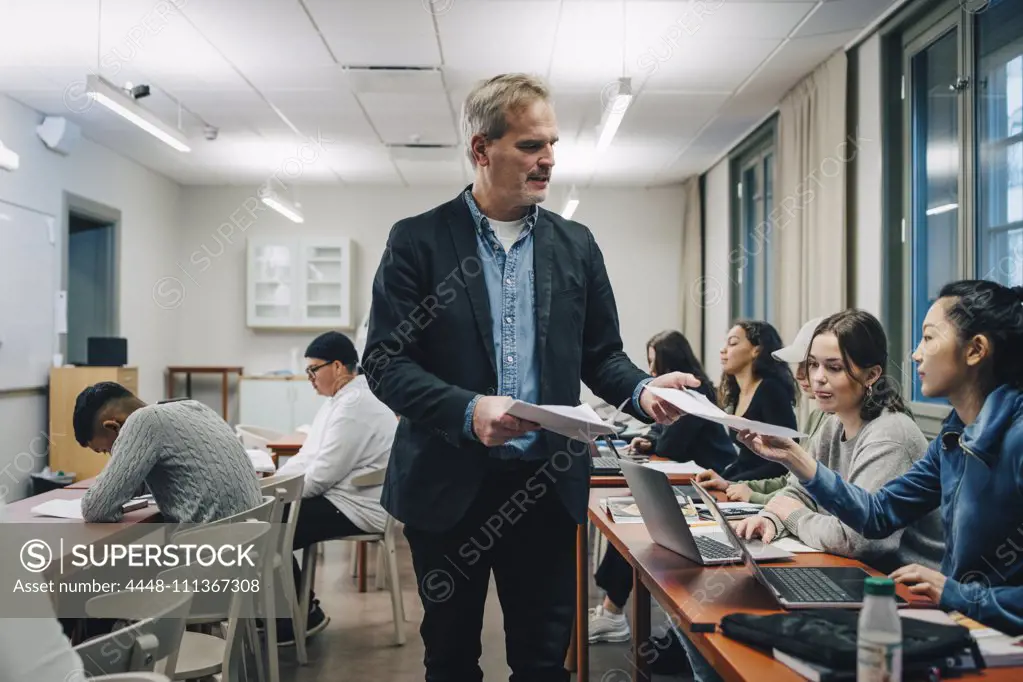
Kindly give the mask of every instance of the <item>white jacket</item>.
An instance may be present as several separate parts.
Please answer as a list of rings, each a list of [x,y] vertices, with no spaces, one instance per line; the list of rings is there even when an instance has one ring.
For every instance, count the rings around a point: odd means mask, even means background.
[[[398,423],[396,415],[370,391],[365,375],[359,375],[326,401],[318,411],[302,448],[278,469],[278,476],[304,472],[304,498],[323,496],[356,525],[367,532],[383,532],[387,516],[380,503],[382,487],[358,488],[351,484],[352,478],[387,467],[391,448]]]

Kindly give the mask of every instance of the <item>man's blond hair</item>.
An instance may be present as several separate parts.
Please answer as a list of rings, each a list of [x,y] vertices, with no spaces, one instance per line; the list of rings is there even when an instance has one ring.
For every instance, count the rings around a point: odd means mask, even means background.
[[[479,134],[490,140],[500,139],[508,130],[507,114],[538,100],[550,102],[551,97],[549,88],[541,78],[528,74],[518,73],[500,75],[476,84],[465,100],[462,111],[462,131],[467,154],[474,168],[476,164],[471,147],[472,136]]]

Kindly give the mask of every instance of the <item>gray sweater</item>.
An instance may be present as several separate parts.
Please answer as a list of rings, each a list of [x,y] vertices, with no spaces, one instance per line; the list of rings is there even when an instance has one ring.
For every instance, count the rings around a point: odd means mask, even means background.
[[[255,470],[244,448],[229,425],[212,409],[193,399],[146,406],[132,413],[125,421],[112,447],[111,457],[97,481],[82,497],[82,515],[87,522],[117,521],[122,517],[120,506],[130,500],[144,481],[148,486],[161,513],[168,522],[189,523],[205,523],[247,511],[260,503],[262,498]]]
[[[916,563],[938,570],[944,551],[944,534],[939,512],[935,510],[915,523],[883,539],[869,540],[855,532],[819,506],[791,474],[788,485],[777,494],[797,498],[808,507],[790,515],[784,524],[784,529],[809,545],[833,554],[857,559],[887,573],[905,564]],[[913,420],[905,414],[886,411],[875,419],[864,424],[855,438],[844,440],[844,428],[837,416],[831,415],[823,424],[810,445],[809,451],[821,464],[836,472],[845,480],[870,492],[875,492],[892,480],[904,474],[926,451],[927,441]],[[765,511],[760,513],[771,518],[777,528],[782,529],[783,525],[775,515]]]

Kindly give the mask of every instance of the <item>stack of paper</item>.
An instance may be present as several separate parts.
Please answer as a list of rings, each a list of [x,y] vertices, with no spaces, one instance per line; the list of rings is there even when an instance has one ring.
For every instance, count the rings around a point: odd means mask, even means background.
[[[31,508],[31,512],[38,516],[45,516],[68,519],[83,520],[81,508],[81,498],[74,499],[52,499]]]
[[[264,450],[252,448],[253,449],[245,449],[257,473],[273,473],[277,470],[270,455]]]
[[[706,419],[736,430],[748,430],[758,434],[796,439],[805,438],[806,434],[789,428],[747,419],[726,413],[712,403],[702,394],[688,389],[684,390],[668,388],[647,386],[646,390],[677,407],[686,414]]]
[[[539,424],[542,428],[567,437],[583,441],[591,441],[602,435],[611,435],[617,433],[614,426],[602,420],[590,406],[585,403],[575,407],[562,405],[536,405],[517,400],[516,399],[506,413],[521,419]]]
[[[706,470],[692,461],[685,462],[665,461],[647,461],[643,466],[668,474],[689,474],[696,475]]]

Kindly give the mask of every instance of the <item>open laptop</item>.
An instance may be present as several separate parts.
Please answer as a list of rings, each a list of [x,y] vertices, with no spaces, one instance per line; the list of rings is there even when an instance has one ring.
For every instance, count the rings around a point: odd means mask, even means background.
[[[591,474],[596,475],[600,475],[617,476],[621,475],[621,469],[619,463],[623,458],[618,452],[610,436],[602,436],[596,440],[603,440],[613,454],[613,456],[601,455],[596,442],[590,442],[589,446],[591,458]]]
[[[698,486],[694,486],[699,496],[732,541],[740,547],[744,563],[759,582],[765,586],[780,605],[788,609],[833,608],[848,608],[857,609],[862,607],[864,592],[864,579],[871,575],[859,567],[761,567],[757,565],[745,541],[740,538],[725,519],[713,496]],[[897,596],[897,603],[901,605],[907,603]]]
[[[663,472],[622,459],[620,464],[634,499],[652,539],[658,544],[698,564],[707,566],[734,563],[743,560],[744,556],[724,532],[717,531],[697,535],[692,532],[676,498],[676,493]],[[758,560],[778,560],[792,557],[792,553],[755,541],[749,550],[756,554]]]

